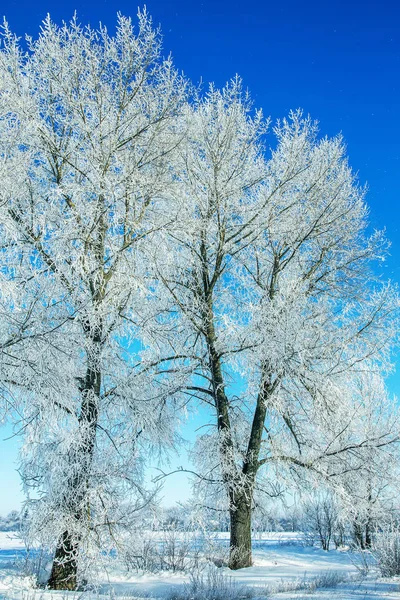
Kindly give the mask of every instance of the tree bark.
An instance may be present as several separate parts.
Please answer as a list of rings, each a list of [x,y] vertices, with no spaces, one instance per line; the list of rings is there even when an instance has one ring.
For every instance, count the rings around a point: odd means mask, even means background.
[[[252,566],[251,518],[252,514],[251,499],[242,497],[236,500],[235,506],[232,506],[230,510],[230,552],[229,567],[234,570]]]
[[[48,587],[53,590],[76,590],[78,586],[77,573],[78,542],[73,540],[67,531],[65,531],[58,542],[52,566],[50,577],[48,581]]]

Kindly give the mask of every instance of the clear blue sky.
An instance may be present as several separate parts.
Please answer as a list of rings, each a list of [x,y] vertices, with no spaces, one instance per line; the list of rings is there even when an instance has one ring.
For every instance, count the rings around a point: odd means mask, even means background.
[[[400,118],[400,4],[395,0],[299,1],[237,0],[149,0],[146,5],[155,22],[163,28],[165,54],[172,52],[176,65],[194,81],[213,81],[220,85],[237,73],[241,75],[257,106],[274,119],[285,116],[290,109],[300,107],[320,122],[321,133],[331,135],[342,132],[347,143],[350,162],[362,183],[368,182],[372,227],[385,228],[392,243],[391,256],[385,268],[385,275],[400,282]],[[138,4],[127,0],[64,0],[56,5],[53,0],[7,0],[1,4],[0,11],[6,15],[12,29],[19,35],[36,35],[41,21],[49,11],[54,21],[69,20],[76,8],[80,22],[95,25],[100,21],[113,30],[117,11],[135,17]],[[12,474],[11,464],[16,455],[15,442],[0,442],[1,459],[0,474],[0,515],[18,504],[18,478]],[[181,476],[167,485],[166,499],[172,501],[187,494],[185,485]],[[390,379],[391,390],[400,396],[400,375]]]

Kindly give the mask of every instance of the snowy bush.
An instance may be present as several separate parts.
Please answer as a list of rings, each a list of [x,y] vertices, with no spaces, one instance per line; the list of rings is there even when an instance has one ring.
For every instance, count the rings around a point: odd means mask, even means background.
[[[382,576],[387,577],[397,576],[400,575],[400,524],[392,520],[386,527],[376,534],[372,553],[375,557]]]
[[[146,532],[141,536],[131,541],[129,545],[120,555],[123,560],[128,571],[132,570],[146,572],[172,571],[173,572],[184,571],[197,568],[199,562],[200,550],[196,533],[177,531],[173,525],[168,529],[159,533],[151,532]]]
[[[49,564],[51,564],[52,556],[45,548],[34,549],[28,548],[24,557],[16,560],[16,566],[21,573],[25,576],[33,576],[37,584],[40,585],[44,584],[47,580],[49,573]]]
[[[195,540],[194,536],[188,533],[178,532],[173,525],[167,530],[163,532],[162,540],[160,546],[159,553],[161,570],[165,570],[174,572],[179,571],[185,571],[191,564],[193,560],[197,562],[198,554],[195,548]]]
[[[241,585],[225,575],[222,571],[214,566],[210,565],[207,569],[203,570],[195,569],[190,575],[190,580],[189,584],[183,586],[183,590],[174,593],[166,600],[238,600],[255,598],[256,590],[250,587]]]
[[[159,560],[156,541],[149,537],[142,537],[138,539],[135,538],[131,544],[121,553],[123,561],[127,570],[130,571],[157,572],[159,570]]]
[[[209,562],[213,564],[217,567],[224,567],[228,566],[229,560],[230,549],[228,545],[221,544],[221,541],[217,538],[213,536],[208,536],[204,541],[204,554],[206,558]]]
[[[341,583],[348,579],[347,575],[338,571],[326,571],[314,577],[307,578],[306,576],[290,581],[284,581],[276,585],[271,587],[270,592],[274,594],[301,591],[305,591],[312,594],[319,589],[335,588]]]
[[[353,565],[354,565],[361,577],[367,576],[370,571],[371,567],[375,565],[375,560],[373,556],[369,550],[363,550],[358,548],[354,551],[349,553],[348,555]]]

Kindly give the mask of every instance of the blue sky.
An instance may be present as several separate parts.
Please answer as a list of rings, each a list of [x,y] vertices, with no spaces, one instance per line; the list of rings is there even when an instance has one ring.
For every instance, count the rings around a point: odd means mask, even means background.
[[[321,133],[331,135],[342,132],[347,144],[350,163],[359,176],[360,182],[369,184],[368,202],[371,208],[371,226],[377,228],[386,227],[388,237],[392,242],[391,255],[384,268],[385,277],[400,281],[400,117],[400,5],[396,0],[342,1],[277,1],[247,0],[243,2],[232,0],[149,0],[146,5],[156,24],[160,24],[164,35],[164,54],[172,53],[177,67],[194,81],[215,81],[218,86],[238,73],[250,91],[256,105],[274,120],[299,107],[319,121]],[[135,17],[138,4],[127,0],[64,0],[56,5],[52,0],[5,0],[0,9],[18,36],[26,33],[35,36],[44,17],[49,11],[54,21],[69,20],[76,8],[80,22],[95,25],[100,21],[113,30],[117,11]],[[10,432],[3,429],[0,433],[1,469],[0,515],[18,505],[21,499],[18,476],[15,472],[16,440],[1,441]],[[179,475],[167,482],[165,494],[167,503],[187,495],[187,486],[183,476]],[[396,375],[390,378],[391,391],[400,395],[400,376]],[[188,434],[191,438],[195,429],[192,422]],[[185,457],[176,464],[187,462]]]

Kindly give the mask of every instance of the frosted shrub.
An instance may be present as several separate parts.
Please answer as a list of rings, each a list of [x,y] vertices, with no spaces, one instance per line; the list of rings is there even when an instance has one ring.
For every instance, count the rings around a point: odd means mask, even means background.
[[[205,555],[206,559],[212,563],[217,567],[221,567],[228,566],[229,560],[230,549],[228,545],[223,544],[218,538],[214,537],[209,537],[205,542]]]
[[[253,588],[241,585],[225,575],[222,571],[211,564],[208,568],[202,571],[196,569],[191,573],[189,584],[183,586],[183,590],[172,594],[168,600],[237,600],[254,598],[256,592]]]
[[[192,550],[194,550],[194,537],[186,532],[179,532],[172,526],[163,532],[163,537],[160,546],[160,563],[161,569],[175,572],[178,571],[184,571],[190,566],[192,558]],[[193,557],[196,561],[197,554]]]
[[[188,532],[177,531],[174,527],[170,527],[165,531],[161,533],[160,537],[154,537],[154,534],[148,533],[130,543],[129,547],[123,552],[123,560],[128,571],[138,571],[155,573],[161,571],[170,571],[174,572],[192,570],[198,567],[200,552],[200,548],[198,547],[196,534]]]
[[[367,576],[371,569],[375,564],[374,556],[371,554],[370,550],[363,550],[358,547],[353,549],[353,551],[348,553],[349,558],[361,577]]]
[[[160,570],[158,550],[155,540],[149,537],[143,537],[130,545],[129,548],[124,551],[123,558],[127,571],[131,571],[156,572]]]
[[[390,577],[400,575],[400,525],[393,521],[380,532],[376,535],[373,550],[373,554],[377,561],[378,566],[383,577]]]
[[[290,581],[283,581],[269,588],[269,592],[276,594],[291,592],[302,591],[312,594],[319,589],[336,588],[340,583],[345,582],[348,578],[346,574],[336,571],[326,571],[314,577],[307,578],[305,573],[304,578],[300,578]]]
[[[49,568],[49,564],[51,564],[52,556],[45,548],[42,547],[38,549],[27,548],[25,556],[23,559],[17,558],[16,562],[16,566],[21,573],[26,576],[33,576],[38,585],[42,585],[47,581]]]

